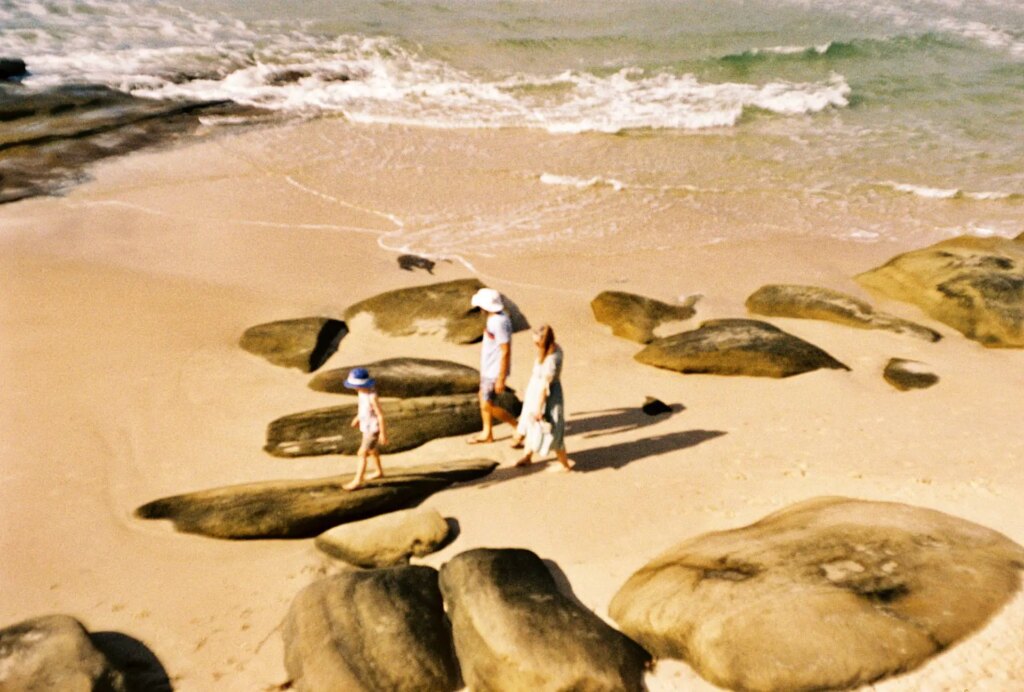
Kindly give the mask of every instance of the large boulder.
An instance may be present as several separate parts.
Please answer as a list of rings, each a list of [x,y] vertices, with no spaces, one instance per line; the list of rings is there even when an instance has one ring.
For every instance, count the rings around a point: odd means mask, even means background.
[[[898,358],[891,358],[883,370],[883,378],[891,385],[899,390],[904,391],[931,387],[939,381],[939,377],[924,364],[920,362]]]
[[[904,319],[885,313],[875,311],[871,305],[854,297],[835,290],[812,286],[792,285],[765,285],[746,299],[746,306],[749,311],[759,315],[823,320],[864,329],[881,329],[903,334],[909,334],[932,342],[940,340],[941,336],[938,332]]]
[[[267,323],[251,327],[244,332],[240,340],[240,346],[247,351],[264,358],[275,365],[297,368],[304,372],[314,372],[336,351],[341,340],[348,331],[344,322],[326,317],[309,317]]]
[[[591,307],[597,321],[611,327],[614,335],[645,344],[656,338],[654,333],[658,326],[665,322],[686,320],[694,316],[697,297],[692,295],[684,304],[674,305],[631,293],[612,291],[603,291],[591,301]]]
[[[896,503],[860,501],[843,498],[819,498],[794,505],[743,528],[698,536],[673,548],[636,572],[612,599],[609,612],[622,629],[658,657],[685,659],[704,677],[720,687],[755,691],[841,689],[861,685],[914,667],[982,626],[1019,589],[1024,549],[997,532],[939,512]]]
[[[468,689],[500,691],[541,690],[578,690],[618,692],[643,689],[643,671],[650,657],[642,648],[559,591],[547,567],[534,552],[518,549],[475,549],[456,556],[441,567],[440,586],[452,625],[455,648]]]
[[[126,689],[124,676],[94,644],[89,634],[79,621],[69,615],[48,615],[27,620],[0,630],[0,690],[12,692],[50,692],[57,689],[63,692],[121,692]]]
[[[315,541],[316,547],[326,554],[362,568],[385,567],[408,563],[410,556],[421,557],[433,552],[446,542],[450,533],[450,526],[435,508],[420,508],[397,511],[335,527],[319,535]]]
[[[458,665],[454,657],[448,624],[443,610],[436,569],[424,566],[404,566],[395,568],[346,572],[314,582],[295,597],[284,622],[282,633],[285,649],[285,664],[293,688],[302,692],[334,690],[375,692],[381,690],[400,692],[444,692],[459,689]]]
[[[356,367],[365,367],[376,381],[376,388],[379,396],[405,398],[472,393],[478,391],[480,380],[479,371],[471,367],[449,361],[412,358],[393,358],[366,364],[360,364],[324,371],[310,380],[309,387],[315,390],[333,393],[356,394],[355,390],[345,388],[344,383],[349,371]]]
[[[722,319],[703,322],[698,329],[653,341],[635,356],[639,362],[684,373],[760,376],[782,378],[822,368],[850,370],[820,348],[764,322],[745,319]]]
[[[381,407],[385,418],[388,442],[382,449],[387,452],[399,452],[417,447],[434,439],[472,433],[481,429],[482,425],[477,394],[465,394],[453,396],[382,400]],[[361,433],[349,425],[357,411],[357,404],[353,403],[288,415],[271,422],[268,427],[265,451],[275,456],[292,457],[331,454],[356,454],[361,442]],[[499,405],[517,416],[521,405],[512,392],[507,389],[498,399]]]
[[[897,256],[884,265],[855,277],[862,285],[894,299],[910,302],[918,306],[933,318],[951,326],[970,338],[990,347],[1024,347],[1024,243],[1001,238],[982,238],[966,236],[947,240],[926,248]]]
[[[352,478],[348,475],[321,479],[271,481],[223,487],[162,498],[143,505],[136,510],[135,515],[144,519],[170,519],[178,531],[230,539],[277,538],[303,538],[316,536],[337,525],[416,505],[430,495],[455,483],[477,479],[492,472],[498,463],[488,460],[473,459],[406,468],[367,482],[365,486],[355,491],[346,491],[342,486]]]

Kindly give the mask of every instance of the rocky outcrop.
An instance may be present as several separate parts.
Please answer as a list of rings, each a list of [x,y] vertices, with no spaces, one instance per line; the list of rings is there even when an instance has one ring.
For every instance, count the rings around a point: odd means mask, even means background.
[[[875,311],[871,305],[852,296],[834,290],[812,286],[790,285],[765,285],[746,299],[746,307],[752,313],[769,316],[823,320],[864,329],[881,329],[914,336],[933,342],[942,339],[939,333],[918,324],[884,313]]]
[[[438,438],[468,434],[482,429],[478,398],[474,393],[442,397],[428,397],[398,400],[382,400],[381,405],[386,421],[388,443],[383,449],[388,452],[398,452],[414,448]],[[361,441],[361,433],[349,425],[356,413],[356,403],[287,415],[274,421],[268,426],[265,450],[274,456],[291,457],[331,454],[356,454]],[[517,416],[521,406],[514,394],[507,390],[497,400],[504,408]]]
[[[444,692],[460,688],[458,666],[454,658],[448,624],[443,610],[436,569],[424,566],[404,566],[386,569],[347,572],[314,582],[296,596],[285,619],[282,632],[285,649],[285,663],[293,689],[308,692],[334,690],[375,692],[381,690],[400,692]]]
[[[242,348],[249,352],[262,357],[275,365],[297,368],[304,372],[314,372],[336,351],[341,340],[348,331],[344,322],[326,317],[310,317],[272,322],[251,327],[245,331],[239,343]]]
[[[720,687],[755,691],[784,690],[847,689],[912,668],[982,626],[1019,589],[1024,549],[998,533],[940,512],[900,504],[833,498],[819,498],[794,505],[745,528],[697,536],[672,549],[636,572],[614,597],[608,612],[624,631],[657,656],[684,659],[704,677]]]
[[[421,557],[433,552],[447,541],[450,531],[449,525],[436,509],[416,508],[392,512],[372,518],[335,527],[318,536],[315,541],[316,547],[330,556],[363,568],[387,567],[407,563],[411,556]]]
[[[441,568],[440,585],[452,627],[456,651],[468,689],[500,691],[525,690],[579,690],[616,692],[643,689],[643,671],[650,658],[641,647],[607,625],[603,620],[560,593],[547,567],[534,552],[517,549],[475,549],[456,556]]]
[[[744,319],[723,319],[704,322],[698,329],[653,341],[635,356],[639,362],[684,373],[761,376],[782,378],[823,368],[850,369],[819,348],[764,322]]]
[[[344,382],[350,370],[355,367],[366,367],[376,382],[376,388],[379,396],[405,398],[474,393],[479,389],[479,370],[450,361],[409,358],[393,358],[366,364],[360,364],[324,371],[313,378],[308,385],[314,390],[335,393],[355,394],[355,390],[344,388]]]
[[[136,516],[145,519],[169,519],[179,531],[229,539],[280,538],[302,538],[316,536],[337,525],[413,506],[432,494],[453,484],[487,476],[498,464],[490,460],[472,459],[406,468],[367,482],[365,486],[355,491],[346,491],[341,487],[352,478],[348,475],[321,479],[271,481],[223,487],[168,497],[149,502],[136,510]]]
[[[71,692],[123,692],[126,688],[123,673],[115,668],[109,660],[94,644],[84,626],[75,618],[65,615],[48,615],[27,620],[0,630],[0,689],[13,692],[49,692],[56,690]]]
[[[0,58],[0,81],[11,81],[20,79],[28,75],[26,63],[22,59],[16,58]]]
[[[895,388],[902,391],[928,388],[939,382],[939,377],[928,368],[925,364],[915,361],[896,358],[891,358],[887,364],[883,372],[884,379]]]
[[[699,297],[692,296],[683,304],[673,305],[635,294],[613,291],[603,291],[591,301],[591,307],[598,322],[612,327],[613,334],[633,341],[646,344],[656,338],[654,333],[658,326],[665,322],[687,320],[695,315],[694,305]]]
[[[990,347],[1024,347],[1024,244],[1003,238],[980,238],[967,236],[947,240],[927,248],[899,255],[880,267],[856,276],[857,280],[864,286],[891,298],[915,304],[930,316],[958,330],[968,337]]]

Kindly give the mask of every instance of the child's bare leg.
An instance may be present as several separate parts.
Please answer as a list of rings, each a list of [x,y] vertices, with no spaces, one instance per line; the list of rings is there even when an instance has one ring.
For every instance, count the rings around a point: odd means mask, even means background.
[[[556,455],[558,460],[561,464],[565,471],[569,471],[575,466],[575,462],[568,458],[566,450],[564,448],[556,451]]]
[[[381,458],[379,453],[375,449],[372,453],[375,467],[375,470],[368,473],[365,477],[368,480],[370,480],[382,477],[384,474],[381,462]]]
[[[343,488],[347,490],[354,490],[359,488],[363,485],[367,462],[367,451],[361,447],[358,453],[359,457],[359,463],[356,474],[352,481],[343,485]]]

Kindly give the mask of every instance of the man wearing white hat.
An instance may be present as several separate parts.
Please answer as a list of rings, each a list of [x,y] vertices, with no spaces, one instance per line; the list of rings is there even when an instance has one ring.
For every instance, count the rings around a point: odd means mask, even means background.
[[[512,323],[504,308],[500,294],[496,290],[488,288],[480,288],[471,299],[472,305],[488,313],[482,343],[480,375],[481,379],[479,393],[481,415],[483,426],[480,436],[471,437],[468,441],[472,444],[493,442],[493,417],[514,427],[518,425],[515,417],[496,403],[497,395],[503,393],[506,387],[506,379],[510,371]]]

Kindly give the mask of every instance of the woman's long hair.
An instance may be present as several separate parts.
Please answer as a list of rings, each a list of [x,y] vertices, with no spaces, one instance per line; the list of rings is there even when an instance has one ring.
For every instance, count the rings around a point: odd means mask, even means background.
[[[536,337],[540,360],[542,360],[555,351],[555,335],[552,327],[547,324],[543,324],[534,331]]]

